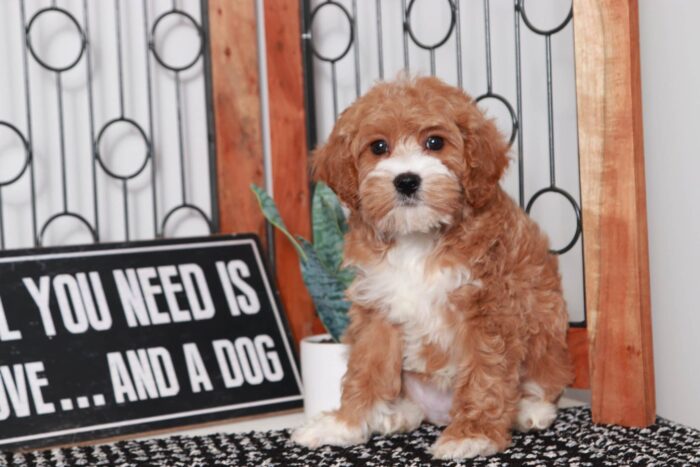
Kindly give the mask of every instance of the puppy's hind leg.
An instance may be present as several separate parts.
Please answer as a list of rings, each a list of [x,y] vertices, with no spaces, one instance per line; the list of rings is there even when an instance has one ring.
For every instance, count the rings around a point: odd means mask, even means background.
[[[548,428],[556,418],[557,410],[555,403],[548,401],[545,397],[545,393],[542,387],[534,381],[527,381],[522,386],[523,395],[518,404],[518,411],[515,422],[515,427],[518,431],[525,432],[532,430],[543,430]]]
[[[518,404],[518,412],[513,426],[519,431],[524,432],[532,430],[543,430],[549,428],[555,419],[557,412],[557,402],[566,386],[571,382],[573,377],[569,354],[563,339],[557,339],[551,336],[539,336],[538,339],[548,339],[547,344],[540,347],[547,350],[540,355],[531,355],[525,365],[526,375],[521,385],[521,398]]]

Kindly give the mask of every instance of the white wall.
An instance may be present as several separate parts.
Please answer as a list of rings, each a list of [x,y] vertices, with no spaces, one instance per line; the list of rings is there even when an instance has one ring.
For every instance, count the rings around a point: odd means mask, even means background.
[[[700,17],[700,2],[689,0],[640,0],[640,22],[644,136],[646,170],[654,346],[658,414],[664,417],[700,428],[700,319],[699,269],[700,261],[700,147],[700,29],[697,22]]]

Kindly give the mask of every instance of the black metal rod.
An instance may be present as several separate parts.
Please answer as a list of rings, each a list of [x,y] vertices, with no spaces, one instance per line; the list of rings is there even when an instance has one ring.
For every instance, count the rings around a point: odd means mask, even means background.
[[[100,229],[99,228],[99,214],[98,191],[97,168],[98,163],[96,159],[93,145],[95,140],[94,107],[93,81],[92,70],[91,46],[89,24],[89,19],[88,0],[83,0],[83,17],[86,40],[86,55],[87,63],[86,67],[88,100],[88,106],[90,141],[90,146],[92,150],[92,162],[91,166],[93,185],[93,205],[94,227],[95,231],[99,238]]]
[[[28,62],[28,41],[26,25],[26,13],[24,0],[18,0],[20,7],[20,14],[23,27],[22,54],[24,79],[27,126],[27,135],[31,158],[29,166],[30,172],[30,190],[32,222],[33,245],[38,246],[39,239],[38,234],[37,205],[36,207],[36,181],[33,152],[32,115],[31,107],[30,82],[30,78]]]
[[[311,7],[310,0],[302,0],[301,5],[300,12],[302,28],[302,50],[303,62],[305,107],[307,134],[307,144],[309,149],[315,148],[317,143],[315,85],[314,74],[313,53],[311,49],[311,36],[310,32],[311,22]],[[359,88],[357,88],[357,93],[359,96]],[[356,54],[358,58],[360,54]]]
[[[460,1],[458,0],[455,3],[456,29],[456,54],[457,76],[458,87],[463,88],[463,81],[462,58],[461,28],[460,9]]]
[[[353,0],[352,5],[352,15],[353,17],[351,27],[353,31],[353,51],[355,67],[355,89],[356,97],[359,97],[361,93],[360,58],[359,39],[358,31],[357,29],[358,25],[357,18],[358,17],[357,10],[357,1]]]
[[[61,181],[62,185],[62,190],[63,212],[68,212],[67,178],[67,173],[65,149],[65,134],[63,108],[63,91],[61,75],[60,73],[56,73],[56,84],[58,107],[59,140],[60,148]]]
[[[123,78],[122,42],[121,25],[120,0],[115,0],[115,26],[116,30],[117,52],[118,78],[119,104],[121,118],[125,117],[124,89]]]
[[[129,216],[128,197],[128,185],[127,180],[123,179],[122,182],[123,209],[124,217],[125,239],[128,242],[130,239]]]
[[[209,154],[210,211],[210,226],[212,233],[220,231],[220,217],[218,201],[217,153],[216,149],[215,120],[213,104],[214,100],[213,93],[213,88],[211,80],[206,78],[211,76],[212,65],[209,32],[208,23],[209,25],[208,0],[200,0],[201,23],[208,26],[201,29],[206,33],[202,39],[204,42],[204,48],[203,59],[205,79],[204,80],[206,105],[207,130]],[[154,214],[155,212],[155,182],[154,185]],[[149,94],[150,92],[150,78],[149,80]],[[153,167],[155,167],[155,160],[153,160]]]
[[[518,165],[518,186],[519,204],[521,208],[525,208],[524,171],[524,155],[523,132],[522,99],[522,75],[521,52],[520,19],[519,0],[514,0],[515,9],[514,22],[515,50],[515,59],[516,65],[515,69],[516,77],[516,106],[518,126],[517,133]]]
[[[436,64],[435,53],[435,49],[430,49],[429,53],[430,57],[430,70],[431,76],[435,76],[436,72]]]
[[[148,141],[151,158],[150,174],[151,186],[151,196],[154,237],[158,237],[162,234],[159,230],[157,196],[157,179],[156,175],[157,163],[157,157],[153,142],[154,138],[154,118],[153,111],[151,55],[146,52],[145,59],[148,117],[149,136]],[[149,17],[148,2],[143,2],[143,18],[144,38],[145,44],[149,44]],[[210,86],[210,80],[205,79],[205,85]],[[208,102],[208,108],[211,108],[211,99]],[[210,140],[210,144],[213,144],[213,140]],[[211,126],[208,131],[212,131]]]
[[[337,83],[336,66],[335,62],[330,62],[331,70],[332,91],[333,103],[334,116],[334,120],[337,120],[338,114],[338,90]]]
[[[180,164],[180,179],[182,200],[182,204],[187,204],[186,172],[186,165],[183,133],[184,133],[182,113],[181,90],[181,80],[179,72],[175,72],[176,107],[177,119],[179,156]]]
[[[377,39],[378,60],[379,70],[379,76],[382,81],[384,78],[384,64],[382,24],[381,4],[381,0],[376,0],[376,17]]]
[[[492,72],[491,40],[490,25],[490,17],[489,0],[484,0],[483,4],[484,8],[484,16],[485,38],[486,67],[487,79],[487,91],[489,95],[492,94],[493,87]]]
[[[407,16],[407,9],[406,0],[402,0],[403,27],[403,46],[404,64],[404,68],[407,73],[410,71],[409,53],[408,30],[408,24],[409,19]]]
[[[555,158],[554,135],[553,108],[552,70],[551,45],[551,35],[545,35],[546,61],[547,100],[548,130],[549,148],[550,184],[552,187],[556,186],[555,173]]]

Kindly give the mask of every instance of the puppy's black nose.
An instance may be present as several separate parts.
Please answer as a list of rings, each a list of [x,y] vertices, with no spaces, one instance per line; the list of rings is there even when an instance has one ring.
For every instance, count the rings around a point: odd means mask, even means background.
[[[407,196],[411,196],[417,191],[420,186],[421,182],[421,178],[416,174],[408,172],[397,175],[394,181],[394,185],[397,191],[402,194]]]

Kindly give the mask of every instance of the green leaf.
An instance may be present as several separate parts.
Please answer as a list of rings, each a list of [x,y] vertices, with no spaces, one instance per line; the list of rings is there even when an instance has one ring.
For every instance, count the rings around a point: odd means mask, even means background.
[[[312,216],[313,238],[314,247],[321,262],[332,271],[338,271],[342,262],[345,221],[340,204],[336,196],[328,186],[320,182],[316,184],[312,201]]]
[[[317,182],[315,189],[312,204],[312,214],[314,247],[320,260],[327,269],[335,274],[346,289],[355,278],[355,271],[350,268],[341,269],[343,254],[344,236],[348,229],[346,220],[340,203],[334,192],[323,182]]]
[[[262,212],[266,219],[286,236],[295,248],[302,261],[306,261],[306,253],[299,243],[287,229],[272,198],[268,195],[266,191],[254,184],[251,184],[251,189],[254,193],[260,206]]]
[[[338,278],[346,289],[348,288],[355,278],[356,272],[353,268],[343,268],[338,271],[337,276]]]
[[[309,292],[313,299],[318,314],[324,326],[336,341],[339,341],[349,322],[348,312],[351,304],[345,298],[346,285],[339,279],[337,275],[330,271],[324,266],[312,245],[302,238],[298,238],[307,258],[300,261],[304,281]]]
[[[262,189],[254,184],[250,186],[256,196],[263,214],[270,223],[282,232],[293,244],[299,255],[302,274],[306,286],[313,299],[318,315],[327,330],[337,342],[344,332],[349,322],[348,312],[351,304],[345,299],[345,291],[354,278],[355,272],[350,269],[341,269],[343,246],[343,237],[348,228],[338,199],[326,185],[319,183],[316,188],[312,205],[312,214],[315,246],[302,237],[294,238],[287,229],[271,197]]]

